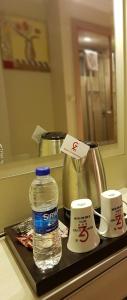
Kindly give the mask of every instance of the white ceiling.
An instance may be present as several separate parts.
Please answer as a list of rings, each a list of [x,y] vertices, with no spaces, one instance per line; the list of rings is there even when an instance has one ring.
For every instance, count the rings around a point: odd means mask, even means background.
[[[108,13],[113,11],[113,0],[69,0],[76,3],[82,3],[80,4],[85,5],[93,8],[98,9],[100,10]]]

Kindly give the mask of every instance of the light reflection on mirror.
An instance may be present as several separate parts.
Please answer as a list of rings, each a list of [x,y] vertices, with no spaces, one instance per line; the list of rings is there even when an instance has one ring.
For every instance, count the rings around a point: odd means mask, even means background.
[[[21,1],[13,0],[10,4],[10,0],[2,0],[0,4],[1,15],[5,16],[8,15],[13,17],[18,16],[25,18],[35,19],[45,23],[47,27],[47,37],[51,71],[50,73],[14,70],[4,69],[1,64],[0,76],[2,84],[2,89],[0,120],[0,142],[3,146],[5,154],[5,161],[28,158],[38,155],[38,145],[30,138],[37,124],[49,131],[59,131],[68,132],[73,135],[77,132],[70,127],[68,120],[72,118],[73,112],[70,114],[69,110],[75,110],[75,95],[67,93],[64,68],[63,57],[64,47],[68,48],[69,39],[67,39],[67,45],[64,43],[61,26],[61,19],[64,15],[65,20],[67,10],[69,10],[69,25],[71,29],[71,17],[85,21],[83,16],[87,7],[90,9],[98,11],[98,8],[102,10],[105,6],[106,12],[109,14],[107,0],[103,1],[103,8],[100,6],[98,1],[86,1],[82,0],[78,1],[73,0],[61,2],[60,0],[25,0]],[[97,134],[96,125],[98,128],[98,117],[91,126],[91,122],[93,121],[90,109],[90,104],[88,105],[84,115],[83,124],[86,135],[82,139],[96,139],[106,143],[116,138],[116,132],[108,138],[109,131],[106,127],[106,114],[110,118],[114,113],[113,101],[110,105],[108,101],[111,100],[107,97],[108,100],[103,105],[103,129],[98,138]],[[96,38],[100,48],[103,44],[108,45],[107,39],[103,35],[99,35],[86,30],[85,34],[87,38]],[[85,60],[85,52],[80,49],[79,54],[81,69],[81,76],[79,76],[79,81],[86,71],[88,76],[88,70],[83,69],[83,65]],[[96,78],[95,74],[89,72],[90,75],[89,86],[91,81]],[[76,7],[80,7],[82,12],[80,16],[78,10],[76,15]],[[67,9],[59,11],[60,6]],[[94,93],[88,86],[89,93]],[[80,35],[84,35],[84,31],[81,30]],[[92,46],[92,50],[99,50]],[[82,42],[87,44],[88,40]],[[68,58],[66,63],[66,66],[69,62]],[[73,126],[77,128],[78,123]],[[71,90],[71,83],[68,89]],[[98,7],[94,7],[98,2]],[[89,21],[93,22],[89,16]],[[77,113],[79,119],[81,115]],[[109,13],[111,18],[112,12]],[[79,133],[76,137],[80,137]],[[109,1],[111,7],[111,1]],[[99,123],[99,128],[101,127]]]

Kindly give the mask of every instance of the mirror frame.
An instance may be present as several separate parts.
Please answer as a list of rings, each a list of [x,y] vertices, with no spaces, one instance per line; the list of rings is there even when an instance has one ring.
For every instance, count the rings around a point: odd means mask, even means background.
[[[117,102],[117,138],[118,142],[114,144],[106,145],[100,147],[101,152],[103,157],[107,157],[119,155],[124,154],[124,130],[125,132],[124,125],[125,121],[124,112],[125,111],[124,106],[124,101],[125,93],[124,88],[125,88],[124,65],[124,58],[125,54],[124,47],[125,40],[124,39],[124,21],[125,23],[124,14],[124,4],[125,6],[124,0],[116,0],[118,1],[113,0],[114,15],[115,31],[115,39],[116,61],[116,80]],[[31,160],[31,159],[20,161],[15,162],[7,163],[0,168],[0,178],[14,176],[22,174],[31,173],[33,169],[31,166],[35,164],[38,165],[46,160],[36,158]],[[6,92],[3,77],[2,70],[0,67],[0,99],[6,97]],[[61,167],[63,163],[62,155],[59,159],[52,157],[47,158],[46,161],[53,161],[53,167],[57,167]],[[18,170],[19,167],[20,173]],[[33,164],[30,163],[33,162]],[[68,130],[69,132],[69,127]]]

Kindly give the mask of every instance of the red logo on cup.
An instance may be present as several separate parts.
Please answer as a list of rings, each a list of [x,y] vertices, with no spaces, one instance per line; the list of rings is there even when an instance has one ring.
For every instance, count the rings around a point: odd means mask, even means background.
[[[80,226],[78,227],[80,231],[79,235],[80,239],[81,237],[80,242],[85,242],[88,238],[88,234],[87,227],[85,226]]]
[[[115,215],[116,221],[116,226],[118,226],[118,229],[122,229],[123,227],[123,221],[122,214],[120,213]]]
[[[73,143],[72,150],[75,151],[77,150],[78,146],[78,142],[77,141]]]

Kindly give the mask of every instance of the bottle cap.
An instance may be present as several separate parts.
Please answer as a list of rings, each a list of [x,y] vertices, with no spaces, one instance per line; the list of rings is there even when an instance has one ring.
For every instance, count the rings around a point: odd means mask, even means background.
[[[38,167],[38,169],[37,167],[35,171],[37,176],[42,176],[51,174],[50,173],[50,168],[48,167]]]

